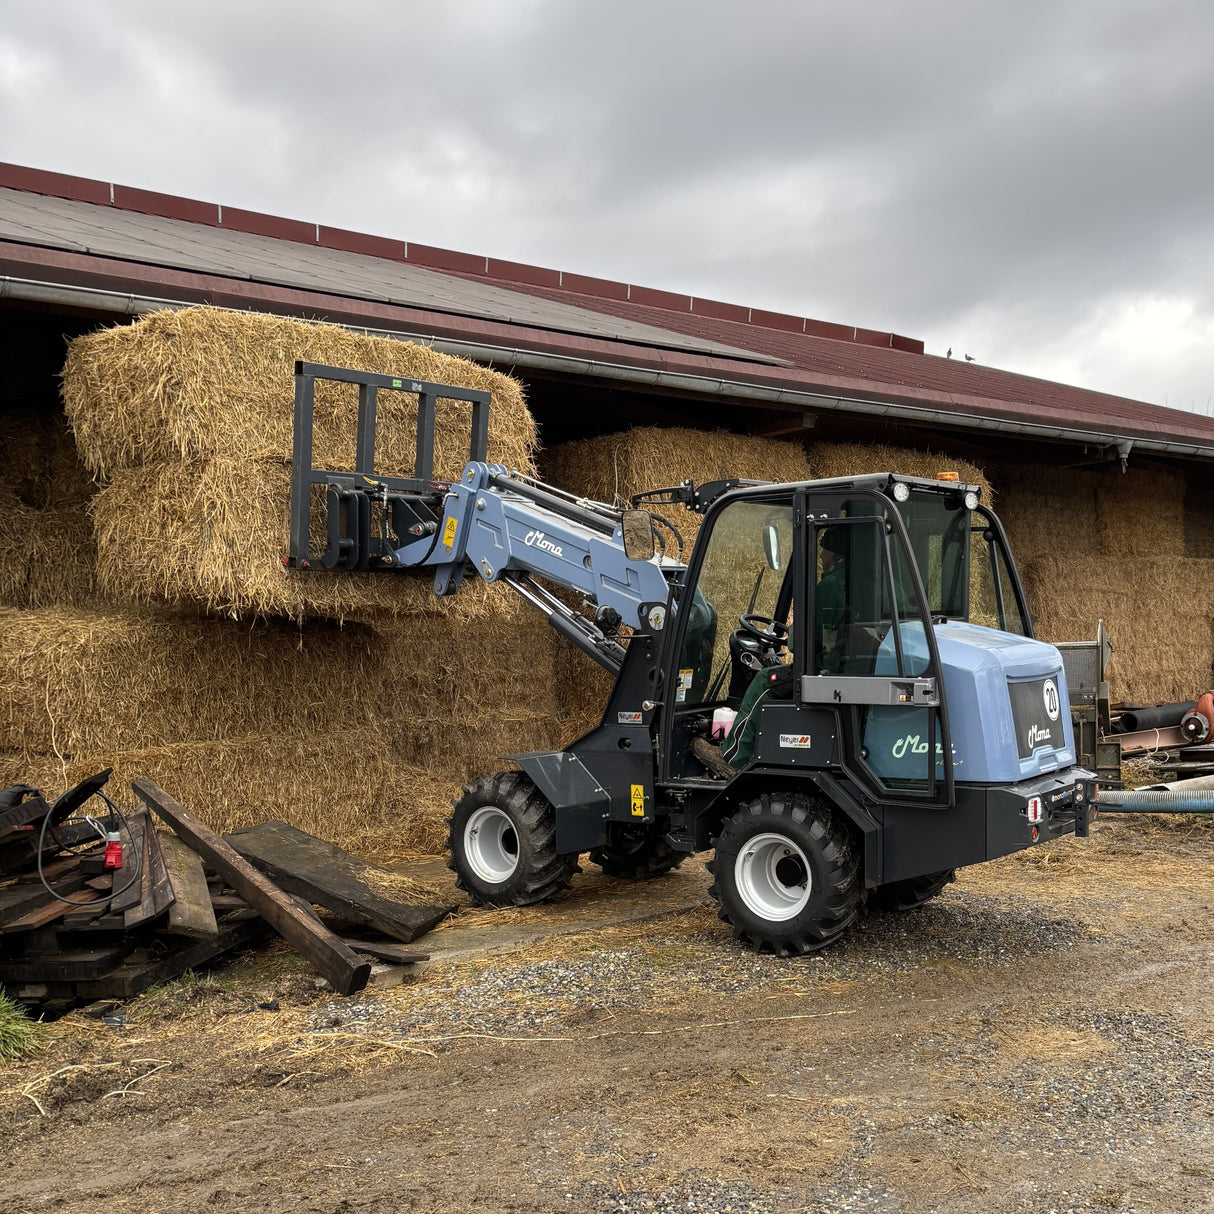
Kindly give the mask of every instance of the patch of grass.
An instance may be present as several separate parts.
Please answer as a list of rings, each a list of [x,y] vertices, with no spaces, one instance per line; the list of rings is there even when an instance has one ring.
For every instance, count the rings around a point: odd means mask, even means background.
[[[30,1019],[24,1008],[0,990],[0,1061],[14,1061],[41,1048],[46,1043],[47,1031],[43,1025]]]

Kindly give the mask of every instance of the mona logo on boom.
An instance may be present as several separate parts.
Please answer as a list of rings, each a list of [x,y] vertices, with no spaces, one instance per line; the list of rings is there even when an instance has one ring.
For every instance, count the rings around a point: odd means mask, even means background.
[[[563,559],[563,552],[560,546],[547,539],[543,532],[536,528],[527,532],[524,538],[525,545],[547,552],[559,559]]]

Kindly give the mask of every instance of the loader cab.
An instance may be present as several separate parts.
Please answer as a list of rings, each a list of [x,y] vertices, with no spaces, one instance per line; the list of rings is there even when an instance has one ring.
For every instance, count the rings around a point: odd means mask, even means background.
[[[792,667],[784,699],[763,702],[752,750],[738,772],[831,771],[858,785],[870,802],[944,806],[953,800],[953,767],[943,680],[932,622],[969,621],[1031,637],[1023,595],[998,521],[978,505],[968,487],[882,475],[800,485],[741,489],[720,499],[706,516],[687,574],[676,619],[663,677],[670,707],[662,722],[659,780],[677,787],[714,781],[694,755],[694,744],[741,703],[752,680],[778,664]]]

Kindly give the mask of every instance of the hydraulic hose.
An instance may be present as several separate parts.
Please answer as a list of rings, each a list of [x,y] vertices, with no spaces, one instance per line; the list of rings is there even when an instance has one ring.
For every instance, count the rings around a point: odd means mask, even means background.
[[[1100,814],[1113,813],[1163,813],[1186,814],[1214,814],[1214,791],[1180,791],[1111,790],[1101,788],[1096,805]]]

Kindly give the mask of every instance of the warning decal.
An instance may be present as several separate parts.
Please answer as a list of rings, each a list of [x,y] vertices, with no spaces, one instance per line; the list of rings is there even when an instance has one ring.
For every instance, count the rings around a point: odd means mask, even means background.
[[[447,519],[444,529],[443,538],[443,545],[448,548],[453,547],[458,525],[458,521],[456,517],[452,516]]]
[[[644,786],[637,784],[631,784],[631,810],[632,816],[639,817],[643,817],[645,813],[644,796]]]

